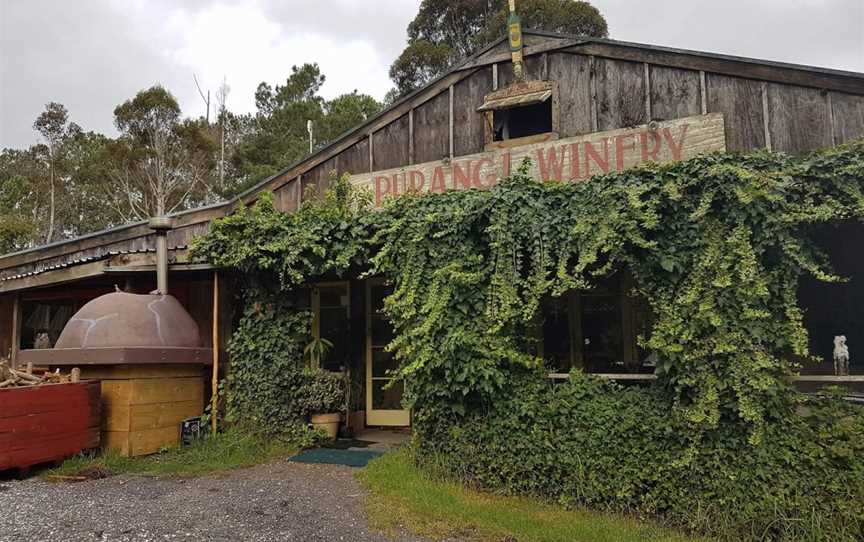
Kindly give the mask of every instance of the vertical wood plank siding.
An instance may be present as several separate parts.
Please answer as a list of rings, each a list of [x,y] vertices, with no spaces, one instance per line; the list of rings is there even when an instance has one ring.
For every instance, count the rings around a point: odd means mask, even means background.
[[[831,92],[831,104],[833,116],[834,134],[834,138],[837,144],[839,144],[864,137],[864,96],[854,95],[837,92]]]
[[[719,112],[724,114],[726,130],[726,146],[728,151],[745,151],[765,147],[765,138],[762,101],[761,83],[758,81],[708,73],[706,77],[708,104],[708,112]]]
[[[701,93],[699,72],[653,65],[650,68],[651,98],[651,120],[668,120],[701,114]]]
[[[561,137],[570,137],[592,132],[592,116],[591,71],[590,60],[588,56],[563,53],[555,53],[550,55],[548,61],[549,79],[559,81],[560,133]]]
[[[455,129],[454,154],[458,156],[481,152],[484,147],[484,114],[477,112],[477,107],[483,103],[484,96],[493,90],[491,69],[487,67],[479,70],[470,77],[461,81],[454,86],[454,125]]]
[[[408,163],[409,155],[409,143],[407,135],[409,126],[408,115],[404,115],[394,122],[375,132],[373,146],[373,162],[376,170],[380,170],[403,166]]]
[[[597,57],[595,61],[597,104],[598,130],[602,131],[634,126],[646,123],[644,73],[643,64],[634,62],[615,60]]]
[[[368,138],[364,138],[339,154],[339,166],[340,174],[347,172],[353,174],[366,173],[370,173],[369,164],[369,147]]]
[[[767,83],[768,113],[768,124],[772,150],[790,153],[799,153],[829,147],[832,143],[829,108],[824,92],[817,89],[772,83]]]
[[[417,107],[414,114],[415,132],[415,159],[417,163],[439,160],[449,155],[449,142],[448,138],[449,132],[448,116],[449,106],[449,94],[446,90],[432,99]]]

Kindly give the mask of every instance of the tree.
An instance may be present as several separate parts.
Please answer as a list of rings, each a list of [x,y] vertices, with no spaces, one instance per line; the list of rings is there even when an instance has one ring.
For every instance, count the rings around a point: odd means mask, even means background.
[[[0,153],[0,251],[4,253],[24,248],[35,243],[38,232],[36,212],[38,205],[35,201],[31,178],[43,175],[40,162],[32,150],[3,149]]]
[[[326,79],[317,64],[305,64],[299,67],[294,65],[284,85],[272,86],[265,82],[261,83],[255,93],[257,112],[250,118],[235,117],[234,121],[246,135],[242,137],[232,156],[232,164],[242,180],[234,185],[239,190],[276,173],[308,154],[309,148],[307,121],[313,121],[314,145],[319,148],[333,140],[349,129],[361,123],[381,109],[382,105],[370,96],[355,91],[327,101],[318,94]]]
[[[390,67],[390,75],[400,96],[404,95],[421,86],[447,70],[462,58],[487,45],[505,34],[509,8],[506,0],[423,0],[417,15],[408,26],[408,45]],[[524,28],[605,38],[608,34],[606,21],[597,9],[587,2],[570,0],[519,0],[518,9]]]
[[[46,145],[38,150],[42,150],[48,167],[48,191],[49,195],[48,214],[48,224],[44,242],[49,244],[53,239],[55,230],[56,214],[56,196],[58,188],[58,167],[60,160],[60,149],[66,140],[81,132],[80,126],[68,121],[68,110],[61,104],[54,101],[46,105],[46,110],[38,116],[33,125],[34,129],[41,133]]]
[[[151,216],[161,216],[215,199],[212,178],[215,143],[209,136],[206,121],[183,120],[178,102],[166,89],[158,85],[140,92],[133,98],[116,107],[114,111],[115,124],[121,136],[111,145],[111,153],[116,164],[112,176],[118,182],[119,193],[113,206],[124,220],[145,219]]]
[[[379,112],[382,108],[382,104],[369,95],[361,94],[354,90],[353,92],[340,95],[324,104],[324,115],[322,119],[322,125],[319,130],[320,144],[325,144],[336,139],[344,133],[364,122]]]

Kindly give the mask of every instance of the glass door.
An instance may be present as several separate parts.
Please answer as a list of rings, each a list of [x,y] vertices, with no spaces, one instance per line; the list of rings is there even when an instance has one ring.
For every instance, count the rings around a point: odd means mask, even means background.
[[[366,424],[372,426],[410,426],[410,411],[402,408],[403,381],[398,381],[387,387],[393,379],[389,375],[389,371],[396,368],[396,362],[392,353],[386,351],[385,347],[393,338],[393,329],[382,312],[384,299],[393,289],[379,281],[366,281],[367,323],[366,337],[367,343],[366,368]]]

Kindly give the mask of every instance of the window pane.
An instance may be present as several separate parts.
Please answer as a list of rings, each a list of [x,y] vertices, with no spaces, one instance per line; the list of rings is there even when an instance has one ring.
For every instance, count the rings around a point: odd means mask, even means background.
[[[334,344],[323,361],[324,368],[332,370],[338,370],[339,366],[347,364],[348,360],[349,346],[349,322],[347,311],[343,308],[321,308],[319,326],[321,338],[331,341]]]
[[[388,377],[388,371],[396,369],[397,365],[394,354],[385,350],[382,348],[373,348],[372,353],[372,377]]]
[[[617,372],[623,369],[621,298],[615,295],[582,295],[582,319],[583,353],[586,367],[589,372]]]
[[[391,381],[387,380],[372,380],[372,408],[378,410],[402,410],[403,408],[401,403],[403,391],[403,381],[396,382],[393,386],[388,389],[382,389]]]
[[[543,309],[543,349],[544,357],[549,363],[549,368],[554,372],[568,372],[571,367],[571,350],[570,321],[567,300],[567,296],[554,298],[545,303]]]
[[[321,287],[319,291],[320,306],[333,308],[342,307],[347,309],[348,303],[348,297],[347,288],[343,287]]]
[[[66,324],[73,315],[74,311],[72,302],[59,301],[53,302],[24,302],[22,309],[23,316],[21,330],[21,339],[19,347],[26,349],[38,348],[43,349],[53,347]]]

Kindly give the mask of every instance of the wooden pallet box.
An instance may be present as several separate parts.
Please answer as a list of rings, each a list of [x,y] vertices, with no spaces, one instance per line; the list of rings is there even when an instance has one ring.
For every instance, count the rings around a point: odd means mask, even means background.
[[[166,364],[162,365],[136,365],[96,366],[82,368],[82,378],[100,378],[103,409],[102,432],[103,447],[125,456],[147,455],[178,444],[180,435],[180,423],[187,418],[201,415],[204,407],[204,388],[203,369],[201,365]]]

